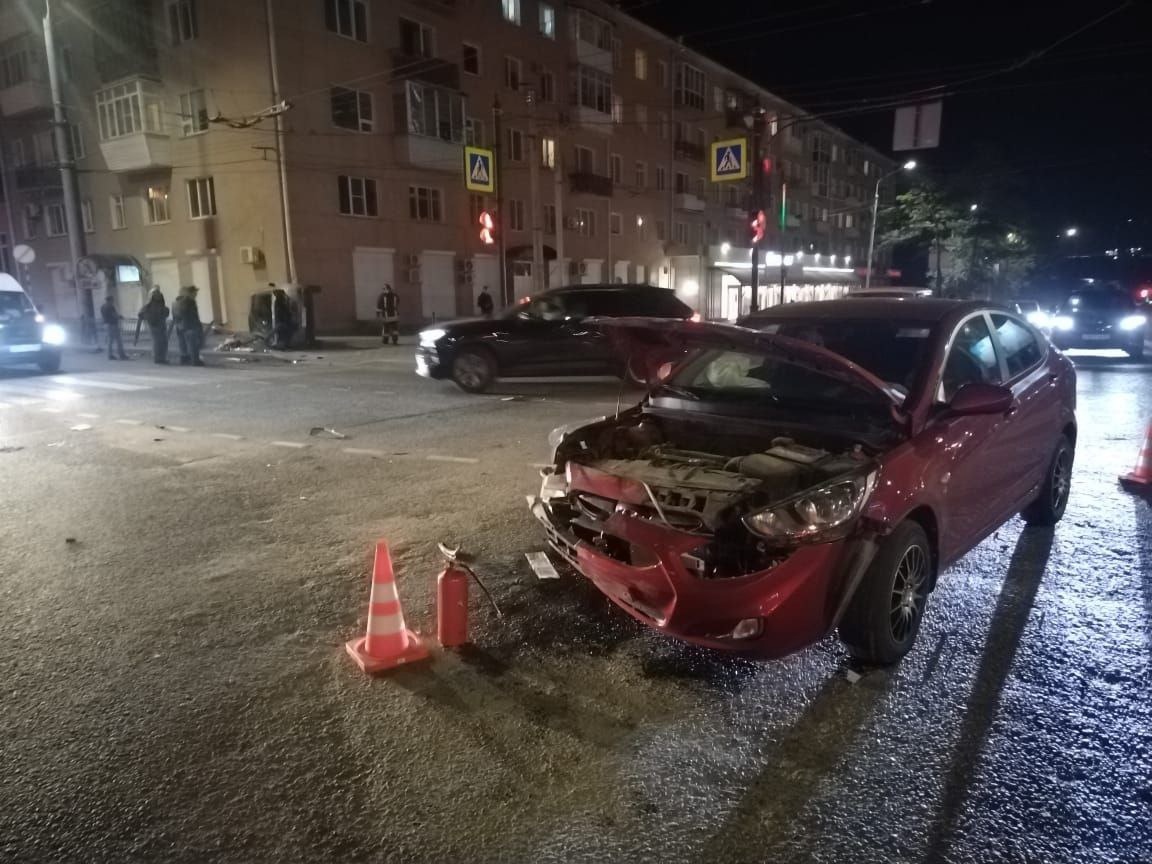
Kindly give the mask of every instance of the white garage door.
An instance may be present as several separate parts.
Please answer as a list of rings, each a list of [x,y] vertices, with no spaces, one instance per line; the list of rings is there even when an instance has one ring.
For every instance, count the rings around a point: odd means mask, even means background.
[[[374,321],[376,317],[376,304],[385,284],[394,284],[394,251],[390,249],[370,247],[356,247],[353,251],[353,268],[355,303],[355,313],[357,321]]]
[[[455,252],[424,251],[421,256],[420,278],[423,317],[427,320],[434,321],[449,319],[457,316],[454,264]]]

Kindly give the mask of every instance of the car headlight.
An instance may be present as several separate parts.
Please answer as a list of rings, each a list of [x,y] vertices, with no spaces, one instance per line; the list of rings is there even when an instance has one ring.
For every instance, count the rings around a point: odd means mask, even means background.
[[[1146,319],[1143,315],[1133,314],[1121,319],[1120,326],[1121,330],[1129,331],[1137,329],[1147,323]]]
[[[1070,331],[1075,329],[1075,321],[1073,317],[1066,315],[1057,315],[1053,322],[1056,329],[1063,331]]]
[[[439,328],[434,328],[421,331],[419,334],[419,345],[422,347],[434,347],[436,343],[446,335],[446,330]]]
[[[1047,328],[1050,324],[1050,319],[1048,314],[1042,311],[1034,311],[1027,314],[1026,320],[1034,326],[1041,328]]]
[[[877,474],[872,473],[839,480],[806,492],[772,507],[744,517],[743,522],[750,531],[771,541],[786,544],[826,542],[845,536],[851,523],[859,514],[874,488]]]
[[[64,328],[57,324],[48,324],[43,327],[41,340],[43,344],[54,346],[62,346],[66,341],[66,332]]]
[[[548,435],[548,445],[555,455],[556,450],[571,433],[577,430],[600,422],[606,419],[606,415],[597,417],[563,425],[555,428]]]

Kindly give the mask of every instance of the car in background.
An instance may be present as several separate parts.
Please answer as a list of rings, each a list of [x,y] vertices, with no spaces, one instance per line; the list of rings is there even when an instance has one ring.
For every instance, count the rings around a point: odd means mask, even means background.
[[[528,297],[495,319],[480,318],[441,323],[420,331],[416,359],[417,374],[434,379],[450,379],[467,392],[484,392],[499,378],[613,375],[641,380],[632,373],[628,358],[613,351],[611,343],[590,319],[640,316],[686,320],[694,318],[694,312],[669,289],[640,284],[605,284],[562,287]]]
[[[50,373],[58,371],[61,365],[62,347],[66,340],[66,332],[60,325],[48,322],[43,315],[39,313],[31,299],[17,281],[11,275],[0,273],[0,366],[36,366],[43,372]]]
[[[1050,327],[1051,317],[1042,307],[1039,301],[1031,299],[1017,299],[1011,304],[1015,311],[1022,315],[1034,326],[1045,330]]]
[[[912,288],[879,287],[875,288],[863,288],[851,289],[845,297],[849,299],[894,299],[899,300],[914,299],[933,296],[932,290],[927,288]]]
[[[1062,517],[1068,500],[1077,431],[1073,364],[1018,313],[977,302],[928,299],[798,303],[774,307],[749,317],[749,327],[646,319],[604,321],[604,330],[665,362],[658,384],[631,410],[553,431],[554,457],[530,506],[552,549],[630,616],[668,635],[707,647],[771,658],[797,651],[835,629],[854,656],[870,663],[893,663],[911,650],[931,593],[949,566],[1018,512],[1029,524],[1052,525]]]
[[[1136,360],[1143,359],[1148,331],[1148,313],[1134,303],[1125,291],[1109,289],[1076,291],[1068,296],[1052,319],[1052,341],[1059,347],[1069,349],[1120,349]]]

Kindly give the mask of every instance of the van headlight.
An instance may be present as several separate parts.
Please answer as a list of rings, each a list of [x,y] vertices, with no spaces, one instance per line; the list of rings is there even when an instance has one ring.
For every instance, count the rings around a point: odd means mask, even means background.
[[[419,332],[419,346],[430,348],[435,347],[436,343],[446,335],[446,330],[439,328],[434,328],[425,330]]]
[[[57,324],[47,324],[43,327],[41,340],[43,344],[54,346],[62,346],[66,341],[66,332],[63,327]]]
[[[1124,317],[1120,322],[1120,328],[1125,331],[1131,331],[1139,328],[1147,323],[1145,317],[1139,314],[1134,314]]]
[[[767,509],[745,516],[743,520],[748,530],[770,541],[786,545],[827,542],[841,538],[847,534],[853,521],[860,513],[875,487],[877,472],[834,481],[824,486],[809,490]]]

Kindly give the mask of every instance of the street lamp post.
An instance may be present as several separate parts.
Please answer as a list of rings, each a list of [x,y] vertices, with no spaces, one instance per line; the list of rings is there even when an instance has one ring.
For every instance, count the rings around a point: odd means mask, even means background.
[[[909,160],[899,168],[878,177],[875,185],[869,245],[868,251],[865,289],[870,288],[873,265],[874,250],[880,193],[880,188],[882,181],[898,173],[902,170],[909,171],[914,170],[917,165],[916,160]]]

